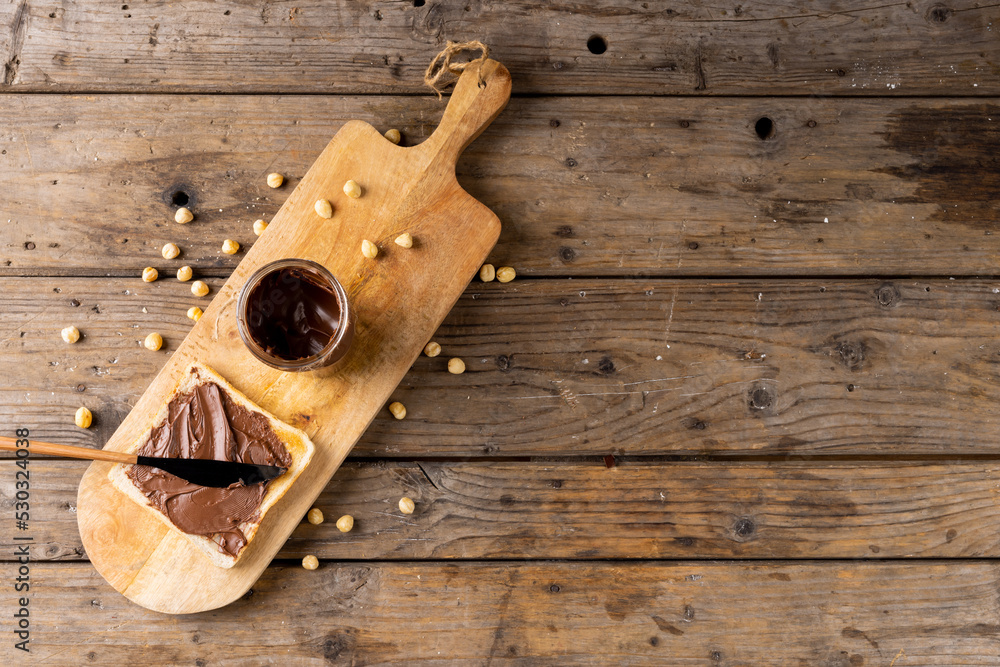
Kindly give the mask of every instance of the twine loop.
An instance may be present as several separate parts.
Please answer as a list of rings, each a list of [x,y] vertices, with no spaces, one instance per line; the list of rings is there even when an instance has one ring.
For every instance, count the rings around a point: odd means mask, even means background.
[[[487,59],[489,55],[489,48],[479,40],[458,43],[448,41],[444,50],[437,54],[428,67],[425,73],[424,82],[436,92],[440,100],[442,96],[442,91],[457,80],[458,76],[467,68],[474,65],[479,69],[479,86],[484,88],[485,82],[481,72],[481,66]],[[463,62],[452,62],[455,56],[463,53],[480,51],[479,57]]]

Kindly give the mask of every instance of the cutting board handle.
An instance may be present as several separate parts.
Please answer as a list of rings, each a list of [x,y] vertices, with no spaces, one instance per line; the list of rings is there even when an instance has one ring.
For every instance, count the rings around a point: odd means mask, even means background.
[[[511,89],[511,78],[507,68],[495,60],[487,59],[480,65],[467,67],[460,77],[451,95],[440,124],[425,143],[428,149],[438,152],[438,159],[449,161],[452,166],[464,150],[501,112],[509,100]]]

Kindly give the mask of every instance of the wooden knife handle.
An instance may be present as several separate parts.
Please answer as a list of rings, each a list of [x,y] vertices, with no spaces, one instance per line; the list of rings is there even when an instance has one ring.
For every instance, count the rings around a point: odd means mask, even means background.
[[[432,150],[438,151],[439,158],[450,162],[453,167],[462,152],[501,112],[509,100],[511,89],[511,78],[507,69],[496,60],[488,59],[477,66],[469,66],[463,71],[451,95],[440,124],[425,143]]]
[[[29,439],[28,447],[18,446],[16,442],[26,439],[17,439],[4,436],[0,436],[0,450],[11,451],[26,449],[32,454],[40,454],[83,459],[107,461],[122,463],[136,463],[137,455],[107,450],[102,450],[43,442]]]

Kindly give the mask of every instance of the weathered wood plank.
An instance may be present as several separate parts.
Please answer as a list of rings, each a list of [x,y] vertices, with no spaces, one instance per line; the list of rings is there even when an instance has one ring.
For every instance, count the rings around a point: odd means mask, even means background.
[[[1000,348],[997,338],[1000,281],[826,280],[681,281],[529,280],[505,284],[472,284],[434,338],[444,347],[440,358],[420,357],[392,397],[408,406],[407,419],[398,422],[383,410],[354,451],[354,455],[383,457],[629,454],[761,454],[776,455],[993,454],[997,452]],[[190,326],[185,309],[203,302],[173,278],[146,285],[138,279],[68,278],[6,278],[0,281],[0,420],[11,428],[28,427],[36,439],[101,446]],[[82,432],[71,419],[81,403],[93,410],[96,426]],[[154,354],[141,347],[141,338],[154,329],[164,335],[165,349]],[[72,347],[62,342],[58,332],[69,323],[80,327],[84,339]],[[449,356],[463,357],[469,370],[460,376],[445,371]],[[279,414],[307,430],[316,426],[306,415]]]
[[[591,0],[587,2],[446,2],[318,0],[221,4],[209,2],[115,4],[80,0],[57,3],[8,2],[3,9],[5,73],[0,83],[13,90],[385,93],[428,93],[422,82],[425,67],[448,40],[483,39],[514,75],[515,90],[520,93],[735,94],[998,94],[1000,57],[994,24],[1000,24],[1000,14],[995,5],[962,0],[947,3],[918,2],[847,6],[831,0],[806,3],[741,3],[722,7],[703,0],[672,5]]]
[[[516,100],[459,161],[459,183],[498,213],[505,226],[492,260],[515,266],[522,275],[994,275],[1000,262],[1000,213],[996,156],[1000,151],[1000,104],[995,100],[676,99],[667,104],[654,98],[533,98]],[[436,100],[377,97],[0,96],[0,116],[16,119],[0,133],[0,274],[88,275],[139,271],[147,264],[171,269],[184,263],[225,276],[241,258],[220,253],[225,237],[251,244],[253,220],[272,216],[291,189],[268,189],[263,178],[272,169],[289,175],[293,186],[344,121],[359,117],[381,128],[401,126],[410,141],[420,141],[435,126],[442,107]],[[188,199],[199,219],[183,228],[172,222],[174,196]],[[177,242],[184,252],[178,260],[162,261],[157,250],[166,242]],[[762,116],[774,120],[774,137],[760,140],[754,126]]]
[[[317,527],[303,521],[277,558],[301,558],[310,553],[324,559],[492,559],[810,558],[997,557],[1000,553],[1000,464],[993,462],[958,464],[896,463],[623,464],[609,469],[600,464],[554,463],[419,463],[345,464],[315,505],[323,510],[327,521]],[[32,484],[30,529],[17,535],[32,535],[31,556],[34,560],[85,560],[75,516],[76,492],[84,463],[36,459],[29,463]],[[0,463],[0,507],[13,509],[15,465],[10,461]],[[15,560],[13,530],[0,539],[0,560]],[[400,515],[395,504],[404,495],[415,499],[418,510],[411,516]],[[343,535],[333,524],[344,513],[355,517],[354,531]]]
[[[31,572],[32,661],[19,654],[19,664],[213,663],[286,665],[339,664],[582,664],[866,665],[913,664],[926,665],[995,665],[1000,622],[996,599],[1000,576],[996,563],[961,561],[928,563],[807,562],[803,563],[468,563],[324,564],[311,573],[294,564],[270,567],[250,595],[221,610],[186,616],[169,616],[141,609],[111,590],[87,564],[35,564]],[[8,585],[0,598],[5,610],[16,609],[16,595]],[[18,653],[7,640],[2,656]]]

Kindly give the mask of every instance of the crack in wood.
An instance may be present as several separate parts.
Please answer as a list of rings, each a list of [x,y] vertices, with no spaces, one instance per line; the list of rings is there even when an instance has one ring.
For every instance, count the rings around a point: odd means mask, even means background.
[[[4,75],[3,84],[7,86],[12,85],[17,77],[19,66],[21,62],[20,57],[24,41],[29,13],[27,9],[27,0],[22,0],[15,14],[11,26],[12,32],[10,54],[4,66]]]
[[[699,42],[695,55],[695,80],[696,82],[695,91],[704,91],[707,87],[707,83],[705,73],[703,67],[703,43]]]
[[[423,474],[432,487],[441,492],[441,490],[430,475],[428,473],[423,463],[417,461],[417,466]]]

